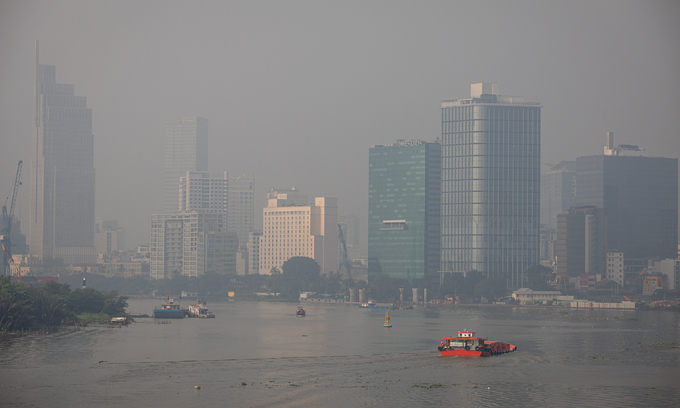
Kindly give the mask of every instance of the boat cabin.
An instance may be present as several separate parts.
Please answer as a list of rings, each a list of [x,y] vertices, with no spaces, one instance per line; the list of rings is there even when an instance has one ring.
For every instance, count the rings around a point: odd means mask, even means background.
[[[444,338],[443,337],[441,346],[445,348],[453,349],[457,349],[474,350],[485,346],[485,339],[474,337],[475,332],[469,331],[463,331],[458,333],[458,337]]]

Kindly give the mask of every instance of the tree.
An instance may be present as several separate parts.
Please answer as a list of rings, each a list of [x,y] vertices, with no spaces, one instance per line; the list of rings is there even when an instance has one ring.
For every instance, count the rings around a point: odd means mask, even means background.
[[[500,276],[496,277],[488,278],[480,282],[475,286],[474,291],[474,296],[482,296],[490,300],[495,300],[506,295],[507,291],[507,286],[505,277]]]
[[[535,265],[528,268],[526,272],[527,280],[527,287],[533,290],[541,291],[542,290],[554,290],[554,287],[553,287],[547,283],[551,278],[553,271],[551,268],[540,265]]]
[[[300,283],[302,290],[306,290],[313,283],[319,280],[320,276],[320,267],[317,262],[311,258],[298,256],[299,257],[293,257],[284,262],[282,266],[282,275],[285,281],[296,281]]]

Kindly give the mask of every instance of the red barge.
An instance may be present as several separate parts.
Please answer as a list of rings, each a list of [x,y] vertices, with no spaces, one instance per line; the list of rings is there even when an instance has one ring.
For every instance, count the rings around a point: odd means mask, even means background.
[[[475,332],[469,331],[459,331],[457,337],[443,338],[438,348],[442,356],[488,357],[516,351],[517,347],[513,344],[494,341],[489,341],[485,338],[474,337]]]

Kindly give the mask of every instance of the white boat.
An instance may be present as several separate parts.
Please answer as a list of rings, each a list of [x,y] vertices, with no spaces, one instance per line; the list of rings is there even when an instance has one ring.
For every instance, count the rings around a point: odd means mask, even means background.
[[[189,317],[206,318],[213,318],[216,316],[211,312],[209,311],[207,307],[201,304],[197,304],[193,305],[190,305],[188,311]]]

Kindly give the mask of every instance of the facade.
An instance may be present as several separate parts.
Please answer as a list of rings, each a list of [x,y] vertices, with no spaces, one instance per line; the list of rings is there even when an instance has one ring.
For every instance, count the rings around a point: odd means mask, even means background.
[[[35,80],[35,130],[33,135],[30,168],[30,200],[29,253],[39,258],[62,258],[65,264],[95,263],[96,259],[94,243],[95,171],[94,166],[94,137],[92,131],[92,111],[86,106],[86,97],[74,95],[74,85],[56,83],[56,66],[39,64],[38,45],[36,41]]]
[[[607,271],[606,275],[607,279],[616,283],[621,287],[624,285],[624,254],[621,252],[608,251],[607,254],[607,258],[606,263]]]
[[[370,282],[382,274],[392,278],[433,280],[438,278],[440,242],[441,156],[441,144],[437,142],[430,143],[419,140],[400,140],[392,144],[372,146],[369,151],[369,210],[368,233],[368,278]]]
[[[240,176],[228,179],[227,198],[228,205],[227,216],[227,231],[236,233],[238,237],[240,250],[246,251],[249,234],[254,230],[254,198],[253,194],[254,186],[254,177],[250,177],[246,175],[240,175]]]
[[[247,268],[247,274],[259,274],[260,260],[260,243],[262,235],[262,231],[253,231],[248,235],[247,248],[248,259]]]
[[[292,257],[300,256],[312,258],[320,265],[322,275],[337,270],[338,241],[337,218],[337,198],[323,197],[316,197],[313,205],[288,205],[289,199],[279,196],[279,198],[269,198],[267,207],[263,209],[263,231],[260,240],[260,263],[259,274],[269,275],[274,267],[280,269],[284,262]]]
[[[549,229],[556,230],[557,226],[557,215],[562,214],[567,212],[569,208],[576,205],[575,182],[575,178],[576,174],[575,170],[576,164],[574,160],[570,162],[562,162],[550,169],[547,173],[542,175],[541,182],[541,224]]]
[[[227,234],[222,231],[222,215],[214,213],[204,213],[194,211],[190,212],[167,214],[154,214],[151,221],[150,272],[151,279],[159,279],[170,278],[175,273],[191,277],[199,276],[209,273],[235,273],[235,253],[237,246],[237,240],[235,234]]]
[[[211,175],[207,172],[187,172],[184,176],[179,178],[179,211],[197,211],[211,213],[219,213],[223,215],[223,231],[236,233],[239,240],[239,248],[245,251],[248,235],[254,228],[254,209],[253,192],[254,178],[243,175],[231,179],[226,171],[218,177]]]
[[[675,290],[679,288],[680,284],[680,259],[666,259],[654,262],[653,266],[651,269],[651,274],[659,274],[665,277],[664,281],[665,283],[664,289]]]
[[[117,221],[104,221],[100,218],[95,218],[95,225],[94,238],[96,254],[99,256],[101,254],[109,254],[116,251],[125,250],[125,231],[122,227],[118,226]]]
[[[524,273],[529,267],[539,264],[540,202],[541,107],[539,103],[526,102],[521,98],[498,95],[496,84],[472,84],[470,98],[443,101],[442,106],[442,140],[441,271],[479,271],[488,276],[505,276],[509,287],[522,287]]]
[[[557,227],[556,254],[556,271],[558,276],[579,276],[585,273],[602,273],[606,272],[607,234],[607,220],[602,210],[592,206],[572,207],[567,214],[561,214],[557,216],[558,223]]]
[[[165,131],[164,184],[164,212],[173,213],[178,211],[178,184],[181,177],[185,176],[187,172],[204,172],[208,170],[208,120],[200,117],[184,117],[176,122],[167,124]]]
[[[626,258],[641,259],[659,258],[664,259],[677,257],[678,228],[678,160],[673,158],[664,158],[637,156],[615,156],[600,155],[580,157],[576,160],[577,165],[576,188],[578,206],[592,205],[603,209],[607,219],[607,248],[625,253]]]

